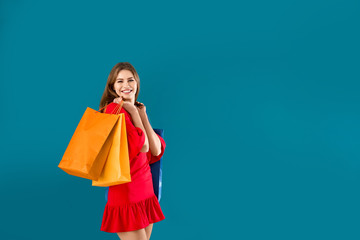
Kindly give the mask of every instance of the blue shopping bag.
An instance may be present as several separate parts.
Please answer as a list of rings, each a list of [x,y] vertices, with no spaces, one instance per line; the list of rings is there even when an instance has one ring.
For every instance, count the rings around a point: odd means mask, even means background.
[[[150,167],[152,175],[153,184],[154,192],[157,197],[158,201],[160,202],[161,197],[162,183],[162,158],[164,157],[161,157],[160,160],[154,163],[150,164]],[[164,130],[162,129],[153,129],[157,134],[163,138],[163,134]],[[106,187],[105,195],[105,199],[107,203],[107,201],[109,187]]]
[[[160,202],[161,197],[162,181],[162,158],[161,156],[160,160],[154,163],[150,164],[151,171],[152,175],[153,184],[154,192],[157,197],[159,202]],[[163,129],[153,129],[157,134],[163,138]]]

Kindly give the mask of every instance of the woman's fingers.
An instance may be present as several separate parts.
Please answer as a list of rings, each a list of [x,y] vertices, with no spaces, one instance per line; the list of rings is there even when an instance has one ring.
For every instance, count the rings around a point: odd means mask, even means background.
[[[114,98],[113,102],[118,104],[121,100],[121,97],[117,97],[119,98]]]

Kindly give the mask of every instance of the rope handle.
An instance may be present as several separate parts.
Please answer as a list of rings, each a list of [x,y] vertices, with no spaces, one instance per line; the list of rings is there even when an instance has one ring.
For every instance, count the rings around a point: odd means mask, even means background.
[[[123,104],[124,100],[121,100],[119,104],[117,104],[115,108],[112,110],[111,114],[115,113],[113,112],[116,111],[116,114],[119,114]],[[99,112],[104,108],[111,104],[112,103],[110,103],[106,105],[97,111]]]
[[[123,104],[123,100],[120,100],[122,101],[118,104],[117,105],[117,106],[113,109],[112,114],[116,108],[116,113],[114,113],[118,115],[119,114]]]

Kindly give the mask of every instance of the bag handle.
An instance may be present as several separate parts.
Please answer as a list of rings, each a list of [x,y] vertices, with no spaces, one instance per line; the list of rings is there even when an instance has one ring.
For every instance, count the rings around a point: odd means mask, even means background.
[[[115,109],[116,109],[116,113],[114,114],[119,114],[122,107],[124,101],[122,99],[121,102],[118,104],[117,105],[113,110],[112,112],[113,114]]]
[[[113,109],[111,113],[115,113],[113,112],[116,111],[116,114],[120,114],[119,113],[122,107],[124,100],[121,100],[119,104],[117,104],[117,106]],[[97,111],[99,112],[104,108],[111,104],[112,103],[110,103],[106,105]]]

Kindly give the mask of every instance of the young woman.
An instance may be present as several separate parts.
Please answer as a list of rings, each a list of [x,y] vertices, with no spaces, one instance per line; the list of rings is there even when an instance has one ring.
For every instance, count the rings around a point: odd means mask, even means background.
[[[134,67],[129,62],[120,62],[114,66],[109,75],[103,96],[100,102],[100,108],[106,106],[105,113],[111,114],[118,107],[121,100],[123,100],[123,104],[120,112],[125,114],[126,127],[128,143],[130,164],[131,182],[112,186],[109,187],[108,198],[105,208],[101,227],[101,231],[117,233],[121,240],[149,240],[152,231],[153,223],[160,221],[165,219],[157,198],[154,192],[151,172],[149,164],[158,161],[162,157],[166,145],[164,139],[154,132],[147,115],[145,105],[136,101],[140,90],[140,79]]]

